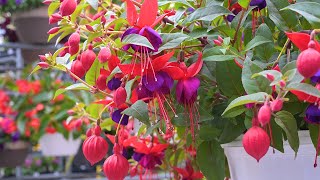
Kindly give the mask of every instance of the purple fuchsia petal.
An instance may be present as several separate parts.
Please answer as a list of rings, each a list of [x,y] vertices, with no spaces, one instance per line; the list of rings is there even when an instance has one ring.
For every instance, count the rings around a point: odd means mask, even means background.
[[[151,28],[151,27],[145,26],[147,27],[143,27],[139,32],[139,34],[147,38],[154,48],[154,52],[157,52],[159,48],[162,43],[162,40],[158,32]]]
[[[161,75],[164,80],[164,82],[159,91],[164,94],[170,94],[170,89],[173,87],[174,81],[167,73],[161,71],[160,70],[159,75]]]
[[[320,111],[319,106],[313,105],[314,104],[310,104],[307,108],[306,111],[306,115],[305,120],[310,123],[315,124],[320,124]]]
[[[117,110],[113,112],[112,115],[112,120],[117,123],[119,123],[122,117],[122,120],[120,124],[122,125],[126,125],[128,124],[129,116],[128,116],[124,114],[122,114],[122,111],[124,110]]]
[[[20,138],[20,133],[18,132],[16,132],[12,134],[11,137],[12,141],[15,142],[19,140]]]
[[[161,165],[162,163],[160,159],[158,159],[160,158],[151,154],[146,154],[148,155],[144,155],[139,162],[139,164],[143,167],[147,169],[154,169],[157,164]],[[159,162],[160,160],[160,164]]]
[[[133,157],[134,160],[138,162],[141,160],[141,159],[145,154],[134,152],[132,157]]]
[[[227,16],[227,20],[230,22],[232,22],[235,17],[235,15],[231,15],[231,14]]]
[[[7,4],[8,0],[0,0],[0,4],[3,5]]]
[[[319,83],[320,81],[320,71],[318,71],[315,75],[310,78],[312,82],[317,83]]]
[[[150,91],[153,92],[157,90],[162,86],[164,82],[164,78],[158,73],[157,72],[154,74],[148,74],[143,76],[142,81],[143,85]]]
[[[264,2],[266,0],[251,0],[250,2],[250,6],[257,6]]]
[[[139,100],[145,98],[152,97],[152,92],[150,91],[142,84],[139,88],[138,86],[136,91],[137,93],[137,95]]]
[[[137,34],[139,33],[139,29],[134,27],[132,28],[127,29],[124,33],[123,33],[121,37],[121,42],[124,38],[125,37],[130,34]],[[126,52],[131,46],[135,51],[139,49],[138,48],[136,45],[128,44],[122,47]]]
[[[200,81],[199,79],[195,77],[193,77],[185,79],[183,85],[184,83],[184,97],[187,102],[189,102],[193,103],[194,101],[194,96],[197,95],[198,88],[200,87]]]
[[[120,87],[121,83],[122,83],[120,79],[118,78],[112,78],[112,79],[108,81],[107,85],[108,89],[113,90],[115,90]]]

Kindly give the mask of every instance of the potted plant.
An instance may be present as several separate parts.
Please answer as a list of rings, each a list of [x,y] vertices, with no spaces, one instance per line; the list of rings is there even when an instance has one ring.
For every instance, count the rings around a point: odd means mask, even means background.
[[[33,143],[37,143],[39,141],[43,155],[48,156],[63,156],[76,154],[81,142],[80,135],[85,131],[87,122],[84,118],[77,118],[67,113],[69,112],[81,97],[85,97],[84,93],[80,93],[78,97],[74,96],[69,96],[64,94],[56,95],[54,93],[57,89],[66,86],[59,78],[59,73],[43,72],[42,73],[32,75],[30,80],[25,79],[21,79],[14,81],[9,77],[4,77],[2,80],[5,85],[4,88],[14,93],[12,100],[14,103],[14,108],[18,113],[16,120],[20,125],[19,130],[29,137],[30,137]],[[42,79],[38,80],[41,75]],[[60,144],[58,147],[57,143]]]
[[[10,104],[10,98],[7,93],[1,90],[0,93],[0,101],[1,99],[0,112],[1,115],[0,120],[0,137],[1,135],[0,144],[0,156],[1,158],[0,163],[0,167],[15,167],[19,165],[22,165],[24,161],[28,154],[29,148],[28,138],[25,136],[18,130],[16,121],[14,119],[16,112],[11,108]]]
[[[219,180],[229,176],[226,162],[229,162],[231,179],[254,179],[288,177],[292,168],[297,174],[290,175],[290,179],[305,179],[310,175],[314,177],[319,176],[310,162],[310,169],[304,165],[302,174],[296,169],[301,161],[287,161],[297,155],[310,161],[309,153],[316,154],[314,166],[317,167],[318,146],[319,102],[320,94],[318,84],[320,65],[319,43],[317,41],[318,15],[314,13],[320,4],[316,2],[299,2],[283,0],[255,0],[235,1],[231,0],[207,2],[170,2],[151,0],[140,2],[127,0],[121,4],[102,2],[66,0],[61,2],[52,1],[57,5],[55,14],[49,14],[51,19],[57,19],[58,25],[51,30],[53,36],[70,36],[67,43],[53,54],[44,54],[35,70],[53,68],[66,72],[76,82],[64,90],[85,89],[101,100],[95,101],[97,111],[84,113],[94,124],[88,132],[83,147],[85,157],[93,164],[103,159],[108,149],[101,130],[106,131],[105,124],[109,125],[110,119],[116,123],[115,136],[111,139],[114,143],[113,154],[106,159],[103,168],[108,179],[123,179],[129,172],[133,175],[139,174],[149,178],[159,167],[177,179],[202,179],[201,172],[208,179]],[[240,148],[240,157],[235,158],[230,155],[239,150],[238,143],[228,144],[243,134],[242,142],[244,149]],[[140,129],[135,133],[125,129],[135,117],[143,125],[130,127]],[[127,149],[135,151],[129,163],[125,156]],[[265,155],[270,148],[287,154]],[[248,159],[252,163],[247,170],[245,165],[236,164]],[[281,159],[293,166],[287,169],[280,164]],[[263,163],[263,159],[276,161],[272,166]],[[256,174],[246,172],[252,171],[254,166]],[[288,144],[294,153],[288,150]],[[305,131],[298,133],[300,129]]]
[[[48,18],[46,15],[48,10],[46,6],[43,5],[41,0],[31,0],[21,1],[10,0],[6,1],[1,1],[0,14],[11,14],[12,16],[14,26],[20,41],[26,43],[46,44],[48,38],[47,31],[51,28],[48,24]]]

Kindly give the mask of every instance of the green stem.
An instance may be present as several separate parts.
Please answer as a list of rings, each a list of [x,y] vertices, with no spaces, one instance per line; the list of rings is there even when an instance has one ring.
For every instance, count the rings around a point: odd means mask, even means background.
[[[272,67],[274,67],[279,61],[281,57],[281,56],[287,47],[290,41],[290,39],[287,39],[287,40],[284,45],[281,51],[276,60],[273,64]]]

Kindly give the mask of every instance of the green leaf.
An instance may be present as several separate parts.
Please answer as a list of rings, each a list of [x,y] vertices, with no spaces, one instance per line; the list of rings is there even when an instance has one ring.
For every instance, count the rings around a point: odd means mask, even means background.
[[[105,105],[100,104],[92,103],[86,107],[86,111],[90,114],[90,116],[97,119],[98,117],[99,119],[99,113],[103,110],[103,106]]]
[[[128,115],[128,116],[132,116],[148,126],[149,128],[150,124],[151,126],[148,114],[148,109],[147,105],[144,101],[140,100],[136,102],[131,106],[123,111],[122,113]]]
[[[280,82],[282,77],[282,73],[278,71],[274,70],[267,70],[257,73],[253,74],[251,78],[255,78],[259,76],[265,76],[263,77],[267,78],[267,74],[269,74],[273,76],[274,78],[275,79],[271,82],[270,86],[272,86]]]
[[[161,36],[163,42],[161,47],[159,48],[158,52],[160,52],[167,49],[171,49],[179,46],[183,41],[189,37],[189,36],[182,33],[162,33]]]
[[[309,23],[315,25],[319,27],[320,23],[320,13],[319,8],[320,10],[320,4],[315,2],[302,2],[300,3],[292,4],[282,9],[283,10],[285,10],[289,9],[298,13],[304,17]]]
[[[98,8],[98,4],[99,6],[98,1],[99,0],[86,0],[94,10],[97,10]]]
[[[51,2],[48,8],[48,16],[51,16],[54,12],[55,14],[55,12],[60,6],[60,2]]]
[[[255,73],[261,73],[262,69],[251,61],[251,56],[252,55],[248,54],[244,62],[244,65],[242,71],[242,76],[241,78],[243,86],[246,92],[246,93],[250,94],[260,92],[265,92],[269,94],[272,92],[272,87],[271,89],[269,80],[263,77],[259,77],[253,78]]]
[[[96,84],[96,80],[100,74],[100,69],[102,65],[99,61],[100,60],[96,59],[90,68],[87,72],[85,76],[85,81],[90,85],[94,85]]]
[[[238,0],[238,4],[244,8],[247,8],[249,6],[250,0]]]
[[[282,130],[276,123],[274,119],[271,119],[271,123],[272,135],[273,144],[270,145],[272,146],[276,149],[283,153],[284,152],[283,143],[283,137]]]
[[[313,144],[315,148],[318,146],[318,141],[319,129],[319,125],[312,124],[308,124],[309,133]]]
[[[29,75],[29,76],[33,74],[42,68],[38,65],[34,67],[32,71]]]
[[[58,95],[62,94],[67,91],[74,90],[87,90],[88,92],[89,88],[87,86],[82,83],[76,83],[78,84],[73,84],[65,88],[58,89],[55,93],[54,97],[52,98],[55,99]]]
[[[205,57],[204,56],[203,61],[227,61],[234,60],[234,58],[238,57],[234,55],[212,55],[210,56]]]
[[[299,147],[299,142],[298,131],[296,121],[293,115],[290,113],[286,111],[281,111],[277,113],[276,112],[275,121],[285,132],[288,140],[291,147],[295,152],[297,156],[297,154]]]
[[[235,96],[239,96],[243,95],[245,91],[244,91],[241,80],[241,69],[232,61],[222,61],[216,63],[216,79],[219,86],[218,86],[222,93],[226,96],[230,97]]]
[[[205,125],[207,126],[203,125],[202,125],[199,132],[199,135],[202,140],[209,141],[213,140],[218,137],[218,136],[221,132],[221,130],[213,126]]]
[[[284,8],[289,5],[288,0],[267,0],[268,13],[270,18],[280,30],[286,31],[290,29],[293,29],[299,24],[298,19],[295,13],[294,12],[290,12],[280,11],[280,9]]]
[[[132,91],[132,87],[134,83],[136,80],[136,78],[135,78],[131,80],[126,83],[125,88],[127,94],[127,98],[126,101],[129,101],[131,97]]]
[[[211,21],[218,17],[223,15],[227,15],[231,13],[230,11],[222,6],[218,5],[213,5],[211,6],[199,8],[191,14],[188,17],[185,21],[187,22],[191,22],[196,20]]]
[[[267,93],[263,92],[259,92],[257,93],[251,94],[239,97],[233,100],[228,106],[223,113],[222,116],[234,108],[238,106],[244,105],[250,103],[263,103],[265,99],[268,95]]]
[[[320,98],[320,91],[316,88],[313,86],[309,84],[303,83],[292,83],[287,86],[288,91],[289,90],[295,90],[306,93],[306,94],[314,96]]]
[[[136,34],[129,34],[131,35],[127,35],[122,41],[122,43],[127,44],[133,44],[135,45],[147,47],[153,50],[154,50],[154,48],[147,38],[143,36]]]
[[[201,171],[208,180],[223,180],[225,177],[225,158],[224,151],[220,145],[217,141],[213,140],[214,141],[208,141],[202,142],[199,146],[197,150],[197,154],[196,159],[198,164]]]
[[[232,142],[233,141],[243,133],[246,129],[244,122],[244,121],[243,117],[236,117],[238,118],[228,119],[223,119],[228,122],[226,123],[225,123],[223,127],[222,132],[219,137],[219,143],[223,144]]]
[[[256,47],[254,51],[255,55],[262,59],[263,60],[267,62],[269,61],[274,53],[275,49],[274,46],[275,46],[273,42],[273,36],[271,31],[267,24],[264,23],[260,25],[256,32],[257,37],[258,36],[262,36],[271,41],[271,43],[267,43],[262,46],[260,46]]]
[[[253,48],[263,44],[273,42],[268,39],[262,36],[255,36],[245,47],[244,51],[247,51],[253,49]]]

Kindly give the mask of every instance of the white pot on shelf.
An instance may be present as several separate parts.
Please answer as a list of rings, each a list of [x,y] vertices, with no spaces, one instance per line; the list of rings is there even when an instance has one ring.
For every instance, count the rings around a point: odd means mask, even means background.
[[[320,179],[320,166],[313,168],[315,155],[316,151],[313,145],[308,131],[300,131],[299,134],[300,145],[297,157],[295,159],[295,154],[289,145],[288,142],[284,142],[284,154],[276,150],[274,154],[271,146],[266,155],[258,162],[252,157],[247,154],[244,149],[242,145],[242,136],[238,138],[233,142],[223,145],[224,151],[228,161],[231,176],[231,180],[301,180]]]
[[[65,139],[63,135],[59,133],[56,133],[52,134],[46,134],[41,137],[39,141],[41,151],[44,156],[71,156],[76,154],[77,153],[81,143],[81,139],[80,138],[76,139],[73,139],[72,136],[69,136],[69,140]]]

